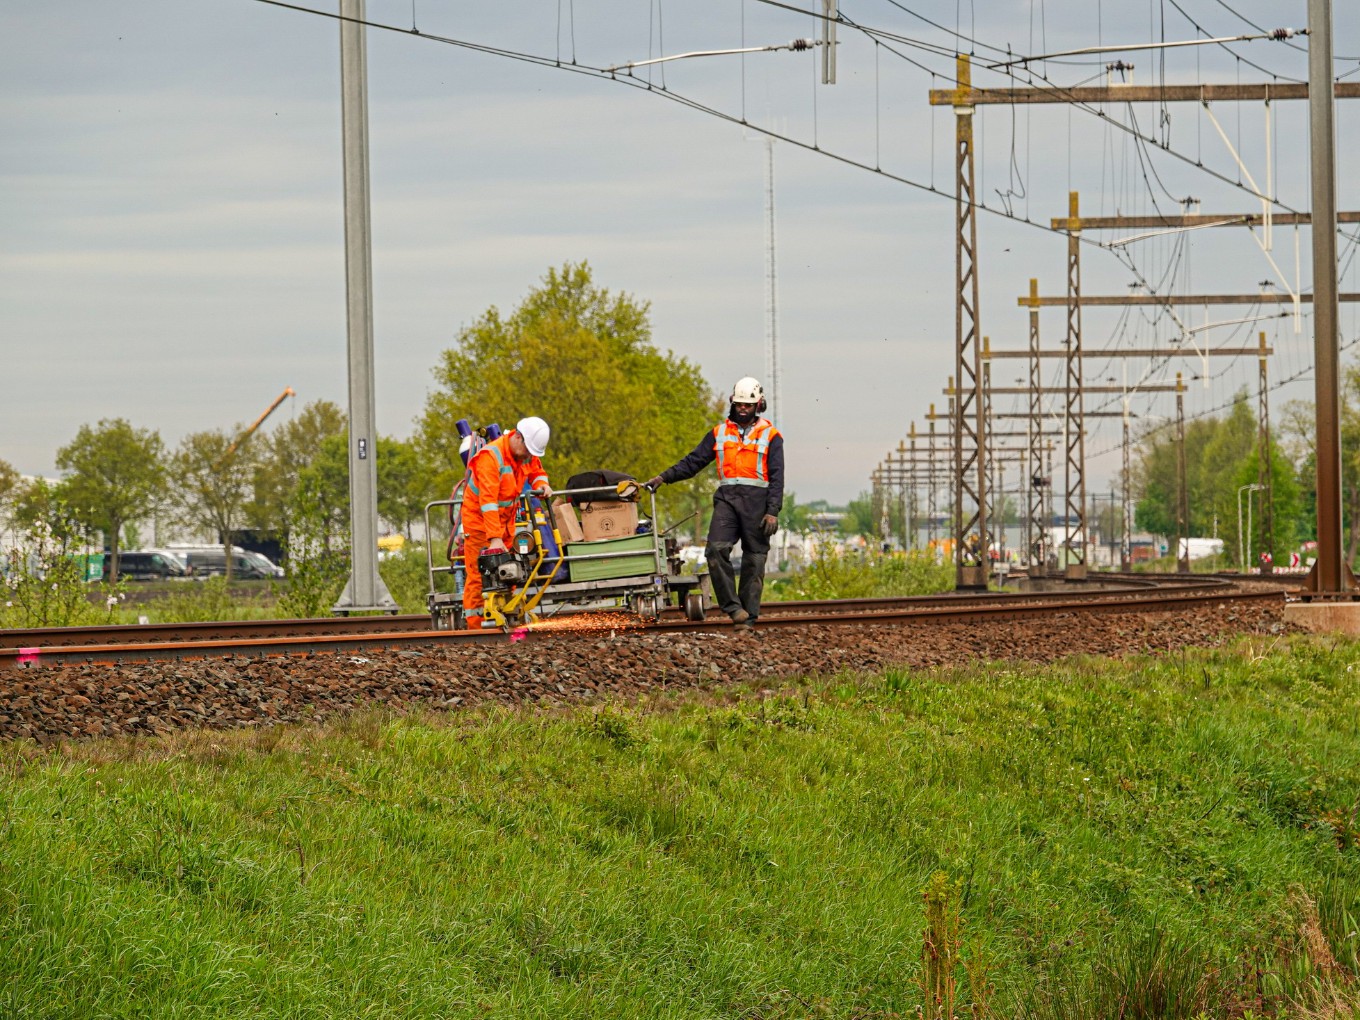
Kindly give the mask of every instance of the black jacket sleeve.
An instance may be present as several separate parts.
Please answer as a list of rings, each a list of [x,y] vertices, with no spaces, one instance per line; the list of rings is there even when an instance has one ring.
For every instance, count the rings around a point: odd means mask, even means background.
[[[693,477],[715,460],[715,439],[711,430],[691,452],[674,465],[661,473],[663,483],[670,484],[688,479]]]
[[[767,468],[769,483],[766,493],[766,514],[778,516],[782,508],[784,485],[784,443],[782,435],[777,435],[771,442],[767,451]]]

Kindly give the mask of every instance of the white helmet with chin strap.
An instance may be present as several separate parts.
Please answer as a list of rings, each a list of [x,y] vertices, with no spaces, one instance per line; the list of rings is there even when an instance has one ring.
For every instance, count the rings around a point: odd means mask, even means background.
[[[757,412],[763,411],[765,407],[763,388],[758,380],[752,377],[743,377],[736,382],[733,388],[731,399],[731,403],[751,404],[758,405]]]

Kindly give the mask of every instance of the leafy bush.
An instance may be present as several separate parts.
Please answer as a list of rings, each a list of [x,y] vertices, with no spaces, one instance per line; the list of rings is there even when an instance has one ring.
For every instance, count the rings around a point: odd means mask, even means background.
[[[429,580],[426,553],[423,546],[409,544],[400,551],[380,562],[379,570],[391,596],[398,604],[404,613],[422,613],[426,611]],[[436,551],[437,558],[444,554],[441,545]]]
[[[287,560],[288,588],[279,601],[279,611],[287,617],[304,618],[328,614],[342,592],[349,570],[349,542],[334,547],[328,522],[327,509],[314,486],[302,485],[294,498],[292,526]]]
[[[123,597],[123,583],[90,585],[86,583],[84,561],[77,557],[74,533],[66,527],[53,527],[47,520],[39,519],[16,535],[13,546],[6,551],[3,581],[0,585],[0,626],[17,628],[70,626],[95,622],[101,619],[101,612],[92,601],[91,594],[99,596],[109,616]]]
[[[774,581],[767,589],[771,600],[808,600],[903,596],[931,594],[950,590],[955,583],[952,563],[937,564],[932,554],[913,550],[905,553],[871,554],[838,551],[822,544],[807,565],[786,578]]]

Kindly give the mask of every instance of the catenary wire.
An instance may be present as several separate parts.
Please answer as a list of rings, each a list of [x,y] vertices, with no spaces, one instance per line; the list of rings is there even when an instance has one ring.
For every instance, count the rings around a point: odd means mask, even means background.
[[[500,56],[542,66],[572,71],[594,77],[607,79],[658,94],[679,104],[729,122],[743,125],[766,135],[807,150],[819,152],[839,162],[859,168],[923,191],[939,194],[944,194],[933,186],[871,166],[852,158],[747,122],[740,118],[664,87],[659,88],[626,76],[620,77],[603,69],[579,63],[565,65],[559,60],[529,53],[407,29],[367,20],[346,18],[336,14],[278,0],[256,0],[261,3],[337,20],[350,20],[372,28],[410,35],[490,55]],[[974,203],[974,208],[1051,233],[1062,233],[1038,221],[981,203]],[[1142,136],[1140,132],[1104,115],[1103,111],[1093,111],[1109,122],[1145,141],[1156,141]],[[1200,165],[1201,169],[1231,185],[1232,181]],[[1135,271],[1150,294],[1157,292]],[[1299,377],[1309,369],[1304,370],[1287,380],[1281,380],[1280,386]],[[1164,147],[1158,146],[1183,159],[1187,158]],[[1060,94],[1064,87],[1050,84]],[[1073,103],[1079,107],[1089,109],[1086,104]],[[847,22],[847,27],[864,29]],[[759,0],[771,4],[774,0]],[[773,4],[784,8],[790,5]],[[1352,340],[1347,347],[1358,341]]]

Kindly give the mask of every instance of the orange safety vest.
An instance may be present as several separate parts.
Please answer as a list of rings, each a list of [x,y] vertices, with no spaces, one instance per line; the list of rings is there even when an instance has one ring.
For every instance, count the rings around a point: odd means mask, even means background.
[[[768,446],[780,434],[768,420],[760,418],[749,429],[743,437],[738,426],[728,418],[714,428],[716,466],[720,485],[745,485],[768,488]]]
[[[549,481],[539,458],[532,456],[525,462],[517,462],[508,446],[512,431],[484,446],[469,462],[466,491],[463,503],[465,529],[469,520],[481,519],[482,529],[491,538],[509,533],[513,521],[506,515],[511,513],[527,479],[533,489]]]

